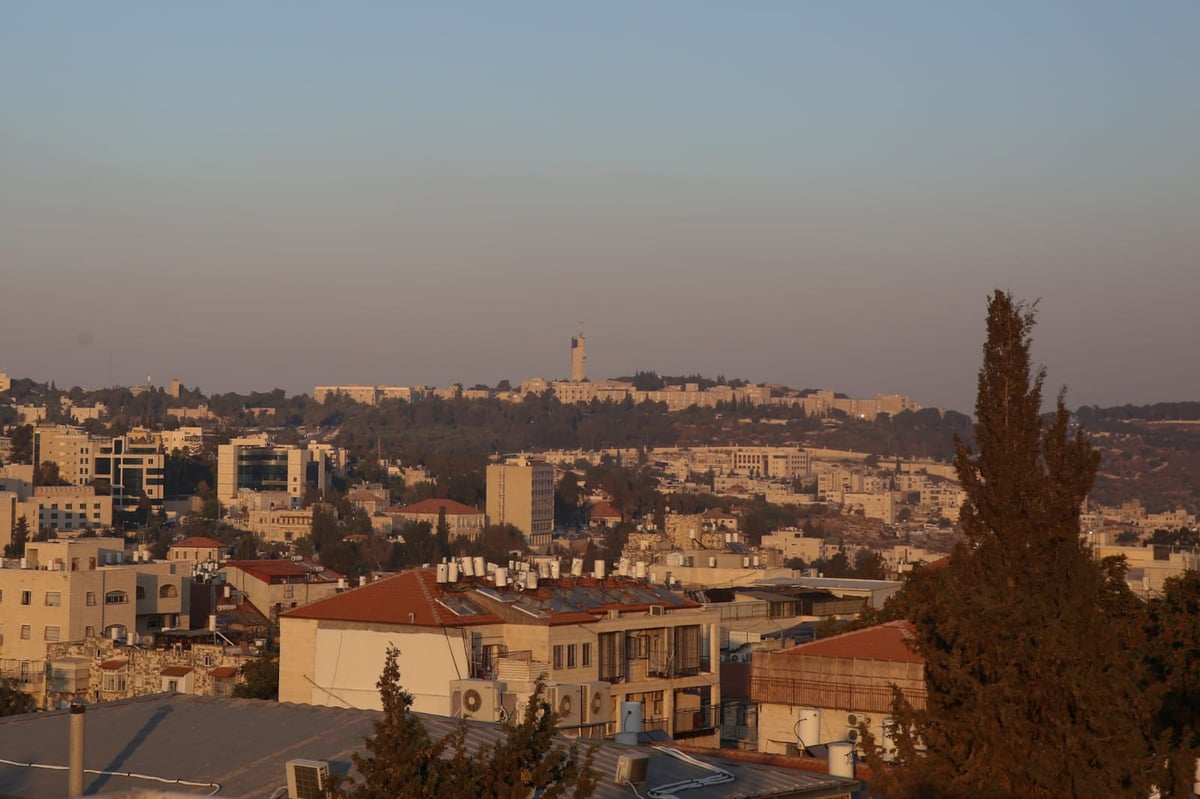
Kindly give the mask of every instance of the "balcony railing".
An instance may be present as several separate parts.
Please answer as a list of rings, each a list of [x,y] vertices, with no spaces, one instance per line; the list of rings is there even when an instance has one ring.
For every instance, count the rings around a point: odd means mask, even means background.
[[[752,677],[751,696],[754,702],[797,706],[818,707],[881,712],[889,712],[893,706],[893,688],[889,685],[790,679],[767,677]],[[925,687],[907,686],[901,688],[901,693],[914,708],[924,708],[926,699]]]
[[[673,737],[677,739],[707,735],[719,728],[720,724],[719,706],[704,706],[699,708],[686,710],[676,710],[674,714],[674,728]]]

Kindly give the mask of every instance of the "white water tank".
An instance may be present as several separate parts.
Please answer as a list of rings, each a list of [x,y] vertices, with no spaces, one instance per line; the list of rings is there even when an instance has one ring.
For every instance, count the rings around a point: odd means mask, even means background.
[[[603,580],[606,575],[606,564],[604,560],[596,560],[594,563],[594,577],[599,580]]]
[[[647,576],[647,564],[643,561],[637,561],[635,568],[635,577],[640,580],[645,580]]]
[[[476,556],[474,559],[474,574],[478,577],[483,577],[487,575],[486,566],[486,562],[483,556]]]
[[[210,632],[214,632],[217,630],[218,618],[216,614],[210,614],[208,618],[208,628],[207,628]]]
[[[447,581],[450,583],[457,583],[459,576],[459,565],[457,561],[451,560],[447,565]]]
[[[444,584],[448,582],[449,569],[447,563],[440,563],[436,565],[436,582],[440,584]]]
[[[461,575],[464,577],[470,577],[474,576],[474,568],[473,570],[474,563],[473,559],[469,557],[462,558],[461,567]]]
[[[583,571],[583,558],[572,558],[571,573],[573,577],[582,577]]]
[[[550,561],[549,568],[550,578],[554,580],[560,579],[561,575],[561,565],[558,560]]]
[[[494,583],[496,587],[503,587],[507,586],[507,582],[508,570],[503,567],[498,567],[495,571]]]
[[[855,749],[853,743],[846,741],[828,743],[827,747],[828,757],[829,774],[833,776],[854,779],[855,771]]]
[[[539,578],[537,571],[531,571],[525,574],[525,586],[529,591],[534,591],[538,588]]]
[[[797,745],[799,749],[810,748],[821,743],[820,728],[820,710],[815,708],[800,708],[798,712],[798,720],[795,726],[795,732],[797,739]]]
[[[618,731],[615,736],[615,742],[628,745],[638,745],[638,734],[642,731],[643,717],[643,703],[623,701],[620,705],[620,716],[617,720],[617,727]]]

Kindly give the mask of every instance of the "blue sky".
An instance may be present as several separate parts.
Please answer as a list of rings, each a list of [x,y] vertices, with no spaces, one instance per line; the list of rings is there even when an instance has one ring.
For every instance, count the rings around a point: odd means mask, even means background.
[[[583,321],[594,378],[647,370],[743,377],[862,394],[906,392],[924,404],[971,409],[987,293],[996,286],[1041,302],[1034,352],[1073,405],[1200,399],[1193,306],[1200,295],[1200,91],[1200,3],[1149,3],[576,3],[12,4],[0,26],[0,296],[0,370],[66,385],[178,379],[211,392],[346,382],[464,384],[568,373],[568,339]]]

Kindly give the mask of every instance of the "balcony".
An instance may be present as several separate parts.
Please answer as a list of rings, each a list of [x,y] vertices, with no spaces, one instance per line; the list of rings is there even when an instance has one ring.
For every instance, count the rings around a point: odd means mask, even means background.
[[[720,727],[720,715],[718,707],[710,705],[688,710],[676,710],[674,714],[674,731],[673,736],[676,740],[711,735]]]

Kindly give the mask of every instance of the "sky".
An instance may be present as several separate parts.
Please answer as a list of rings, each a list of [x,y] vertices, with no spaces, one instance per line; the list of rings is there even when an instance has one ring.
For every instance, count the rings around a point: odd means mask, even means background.
[[[0,44],[0,370],[66,387],[180,381],[209,393],[283,388],[294,394],[337,383],[469,385],[569,375],[569,338],[583,327],[592,379],[654,371],[734,377],[862,395],[904,392],[925,406],[972,410],[989,293],[998,288],[1039,304],[1033,356],[1048,369],[1048,393],[1067,385],[1069,406],[1200,400],[1195,304],[1200,296],[1200,46],[1200,4],[1191,0],[1144,2],[663,2],[545,3],[14,3],[5,7]]]

